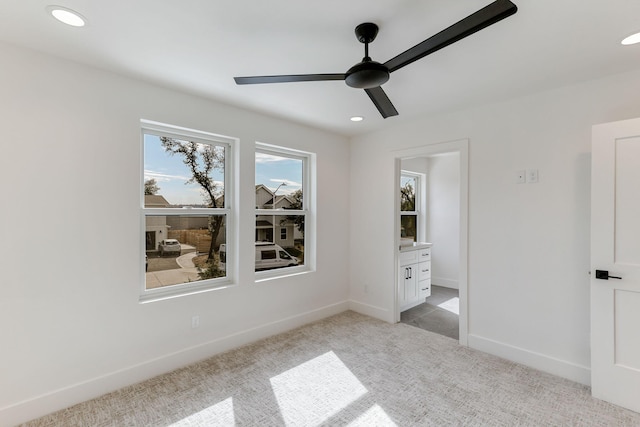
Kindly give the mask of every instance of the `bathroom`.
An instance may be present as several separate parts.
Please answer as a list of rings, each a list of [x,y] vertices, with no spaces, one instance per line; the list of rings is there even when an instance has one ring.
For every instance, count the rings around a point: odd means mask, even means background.
[[[459,340],[460,298],[459,286],[460,268],[461,166],[459,150],[447,152],[403,158],[400,160],[399,202],[400,245],[401,257],[406,250],[429,248],[430,264],[420,264],[423,270],[430,270],[430,289],[429,296],[420,298],[408,307],[403,302],[399,302],[400,318],[401,322]],[[404,271],[399,271],[401,281]]]

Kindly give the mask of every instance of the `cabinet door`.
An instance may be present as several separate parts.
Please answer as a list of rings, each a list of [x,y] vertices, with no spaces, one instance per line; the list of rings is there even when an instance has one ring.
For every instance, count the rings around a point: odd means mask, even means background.
[[[397,283],[398,287],[398,294],[399,304],[402,309],[407,303],[406,290],[406,284],[408,273],[407,267],[400,267],[398,273],[399,275]]]
[[[408,302],[415,300],[418,296],[417,282],[418,268],[418,264],[412,264],[407,267],[408,271],[408,278],[405,280],[406,298]]]

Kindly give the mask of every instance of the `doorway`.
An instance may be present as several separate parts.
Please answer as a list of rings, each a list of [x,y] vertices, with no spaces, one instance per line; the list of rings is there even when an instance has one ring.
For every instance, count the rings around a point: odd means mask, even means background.
[[[467,240],[468,206],[468,139],[457,141],[438,143],[396,152],[396,247],[406,243],[402,237],[401,188],[401,177],[409,172],[421,174],[425,177],[422,189],[417,189],[425,201],[418,223],[422,230],[418,229],[416,234],[422,242],[432,243],[431,266],[431,295],[421,304],[401,312],[397,287],[395,309],[396,321],[411,324],[458,340],[462,345],[467,345],[468,335]],[[397,267],[399,250],[395,254]]]
[[[156,250],[156,232],[154,231],[146,231],[145,234],[145,247],[146,251],[151,251]]]
[[[442,335],[459,341],[459,293],[458,289],[445,287],[431,284],[431,295],[421,304],[402,312],[400,322],[412,326]]]

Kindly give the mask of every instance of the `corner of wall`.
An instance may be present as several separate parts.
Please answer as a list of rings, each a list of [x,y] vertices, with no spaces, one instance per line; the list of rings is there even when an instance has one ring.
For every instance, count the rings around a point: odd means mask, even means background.
[[[468,340],[468,346],[475,349],[521,364],[564,378],[589,386],[591,381],[591,372],[589,367],[582,366],[563,360],[514,346],[475,335],[469,333]]]
[[[395,323],[395,320],[393,318],[393,313],[389,310],[385,308],[375,306],[361,302],[353,300],[348,300],[349,309],[358,313],[366,315],[389,323]]]

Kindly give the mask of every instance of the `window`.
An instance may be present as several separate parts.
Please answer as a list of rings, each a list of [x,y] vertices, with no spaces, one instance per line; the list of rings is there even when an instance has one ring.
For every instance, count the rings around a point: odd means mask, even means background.
[[[405,244],[418,241],[419,232],[423,231],[419,229],[420,225],[420,174],[402,171],[400,185],[400,199],[401,221],[401,242]]]
[[[256,223],[255,228],[256,259],[255,271],[264,276],[281,275],[282,271],[265,271],[285,268],[289,271],[301,271],[310,268],[309,264],[312,259],[310,255],[313,251],[312,202],[311,168],[314,158],[314,154],[263,144],[257,144],[255,158]],[[266,256],[267,250],[270,258]]]
[[[141,184],[142,201],[143,245],[145,256],[145,269],[141,301],[151,300],[213,288],[230,282],[229,272],[230,254],[224,252],[231,242],[230,209],[228,202],[231,189],[230,180],[231,150],[233,139],[212,134],[142,120],[142,144],[144,165]]]

